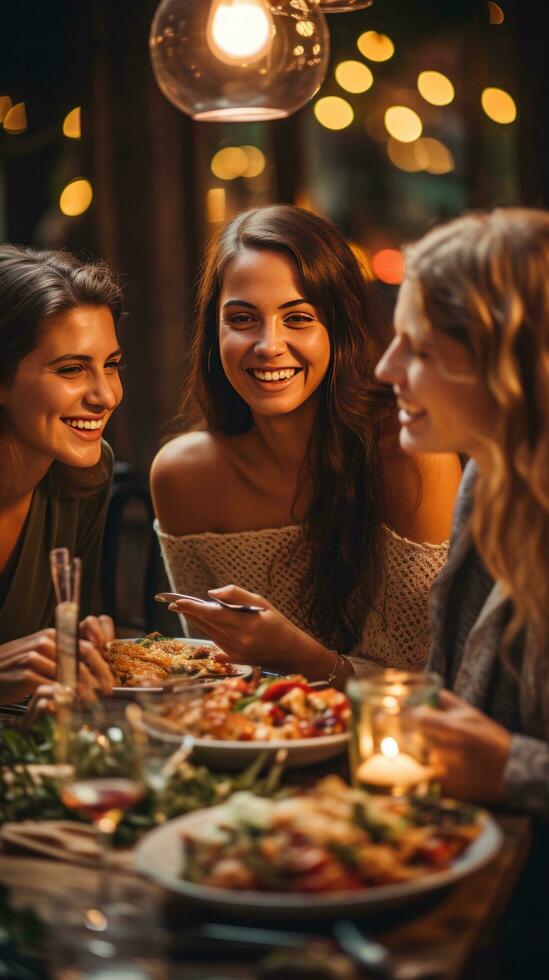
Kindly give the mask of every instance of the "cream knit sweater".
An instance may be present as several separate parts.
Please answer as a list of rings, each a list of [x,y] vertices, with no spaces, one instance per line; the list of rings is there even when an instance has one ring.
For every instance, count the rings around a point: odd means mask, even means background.
[[[300,585],[307,563],[307,548],[300,525],[233,533],[204,533],[181,536],[165,534],[154,522],[171,587],[176,591],[207,598],[207,589],[233,584],[262,595],[297,626],[309,633],[300,596]],[[399,536],[387,527],[383,527],[384,549],[383,574],[375,604],[376,610],[365,617],[362,635],[356,638],[356,646],[349,657],[358,674],[389,666],[416,669],[424,668],[429,646],[429,630],[427,604],[432,581],[445,563],[448,544],[417,544]],[[183,632],[190,636],[186,622],[182,617]]]

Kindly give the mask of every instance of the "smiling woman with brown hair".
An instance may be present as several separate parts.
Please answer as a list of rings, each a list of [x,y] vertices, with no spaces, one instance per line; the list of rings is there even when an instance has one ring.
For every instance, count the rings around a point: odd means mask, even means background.
[[[113,466],[112,452],[101,439],[106,423],[123,396],[117,367],[121,357],[115,326],[121,311],[122,296],[116,280],[104,265],[82,263],[66,253],[4,245],[0,247],[0,701],[16,700],[55,676],[55,647],[53,630],[54,598],[49,569],[49,550],[64,546],[83,560],[82,609],[87,613],[94,611],[94,593]],[[82,639],[81,655],[100,683],[108,687],[111,681],[109,669],[91,644]],[[93,639],[112,634],[112,622],[90,618],[83,624],[83,634]],[[83,676],[92,684],[93,678],[84,665]]]
[[[337,663],[339,684],[351,668],[346,660],[335,661],[333,650],[358,654],[357,664],[423,664],[427,650],[426,600],[431,580],[445,560],[451,510],[459,476],[457,458],[412,461],[398,449],[394,405],[389,388],[375,380],[374,367],[387,339],[372,286],[366,281],[343,235],[331,223],[297,207],[275,205],[238,214],[210,243],[203,270],[183,408],[195,429],[165,445],[153,465],[151,482],[165,562],[174,588],[202,596],[232,580],[247,588],[223,590],[222,596],[266,605],[261,617],[243,617],[217,608],[182,602],[177,607],[235,658],[285,670],[301,670],[311,677],[327,677]]]

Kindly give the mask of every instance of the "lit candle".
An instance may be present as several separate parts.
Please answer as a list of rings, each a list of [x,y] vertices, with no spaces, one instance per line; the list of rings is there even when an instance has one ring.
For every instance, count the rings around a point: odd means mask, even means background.
[[[381,740],[380,747],[381,751],[372,755],[360,764],[356,774],[359,780],[372,786],[383,788],[398,788],[404,791],[431,777],[433,769],[423,765],[407,753],[400,752],[398,744],[394,738],[388,737]]]

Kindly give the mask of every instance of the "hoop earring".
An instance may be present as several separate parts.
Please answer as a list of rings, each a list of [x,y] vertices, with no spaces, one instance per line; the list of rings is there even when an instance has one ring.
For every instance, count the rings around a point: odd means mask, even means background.
[[[210,347],[208,352],[207,361],[207,371],[211,376],[211,360],[213,349],[213,347]]]

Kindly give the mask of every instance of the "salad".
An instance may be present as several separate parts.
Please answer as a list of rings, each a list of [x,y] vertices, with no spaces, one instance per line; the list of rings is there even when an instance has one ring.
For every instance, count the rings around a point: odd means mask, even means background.
[[[309,685],[302,675],[292,675],[285,677],[246,681],[240,678],[230,678],[204,691],[187,692],[188,696],[170,702],[162,711],[162,724],[172,730],[190,732],[199,738],[244,741],[293,740],[346,733],[351,710],[346,695],[333,688],[318,689]]]
[[[405,881],[446,870],[479,834],[482,828],[481,813],[470,805],[449,801],[371,796],[363,790],[350,788],[339,777],[331,776],[295,796],[283,799],[262,799],[248,792],[237,792],[224,804],[205,814],[203,821],[183,833],[185,852],[184,877],[194,883],[227,889],[315,893],[352,890]]]

